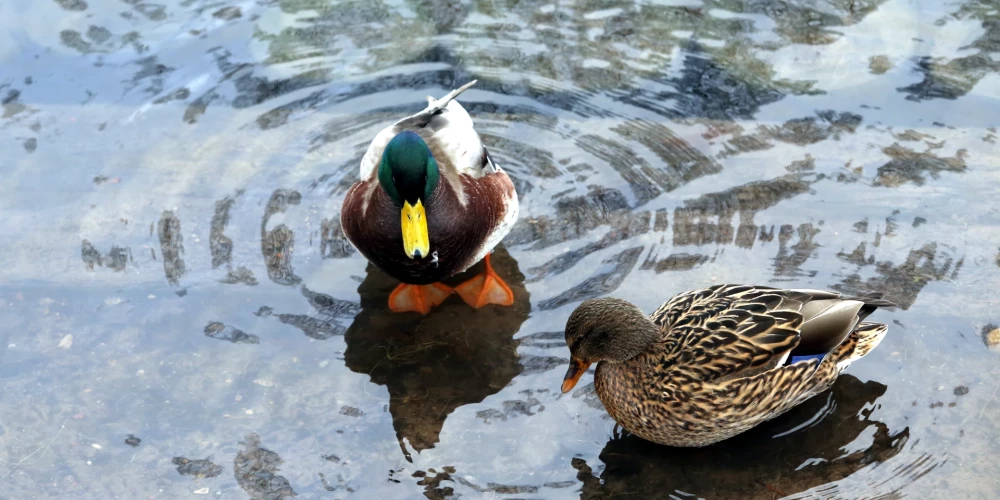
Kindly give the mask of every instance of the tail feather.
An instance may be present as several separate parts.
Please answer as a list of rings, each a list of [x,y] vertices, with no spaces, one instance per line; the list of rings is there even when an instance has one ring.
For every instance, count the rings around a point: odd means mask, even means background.
[[[898,307],[898,305],[890,301],[882,299],[884,294],[880,292],[871,292],[855,297],[845,297],[845,299],[862,301],[863,305],[858,313],[858,322],[862,321],[879,307],[892,308]]]
[[[427,96],[428,105],[425,109],[415,114],[400,120],[394,124],[394,131],[393,135],[399,131],[409,129],[420,129],[428,126],[437,119],[435,128],[441,128],[447,125],[449,120],[442,116],[442,112],[447,108],[448,104],[464,91],[476,84],[479,80],[473,80],[453,90],[440,99],[436,99],[431,96]]]
[[[443,97],[438,100],[431,96],[427,96],[428,106],[422,113],[435,113],[446,107],[450,101],[454,99],[463,92],[476,84],[479,80],[473,80],[453,90]]]
[[[854,362],[870,353],[882,340],[885,336],[888,330],[888,325],[879,323],[861,323],[841,345],[834,351],[834,358],[836,361],[838,370],[842,370]]]

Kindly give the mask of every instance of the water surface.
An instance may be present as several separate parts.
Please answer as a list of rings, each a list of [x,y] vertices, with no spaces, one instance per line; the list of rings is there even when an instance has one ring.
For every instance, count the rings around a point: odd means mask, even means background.
[[[942,498],[996,498],[1000,493],[1000,347],[988,347],[987,336],[1000,322],[1000,219],[997,123],[1000,112],[1000,6],[994,1],[481,1],[274,1],[13,0],[0,4],[0,139],[4,144],[0,188],[0,498],[415,498]],[[580,300],[611,294],[650,311],[677,292],[723,281],[883,293],[902,307],[872,317],[892,326],[883,344],[824,393],[789,414],[725,443],[696,451],[663,448],[616,434],[587,377],[566,396],[558,391],[568,356],[561,328]],[[522,217],[496,254],[494,264],[515,291],[516,305],[474,312],[455,297],[426,317],[388,314],[385,297],[396,283],[366,263],[339,231],[339,207],[367,145],[378,129],[473,78],[480,82],[461,97],[495,159],[515,178]]]

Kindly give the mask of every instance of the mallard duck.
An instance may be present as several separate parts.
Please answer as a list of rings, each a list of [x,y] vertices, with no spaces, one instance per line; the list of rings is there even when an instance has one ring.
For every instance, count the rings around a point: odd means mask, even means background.
[[[415,311],[425,315],[455,291],[475,309],[490,304],[511,306],[515,298],[507,284],[494,272],[489,259],[490,252],[511,229],[518,216],[518,198],[512,181],[487,152],[467,112],[454,98],[477,82],[473,80],[438,100],[429,96],[427,108],[381,130],[372,141],[360,164],[360,180],[349,189],[341,209],[341,223],[345,236],[362,255],[380,269],[402,282],[389,296],[389,307],[394,312]],[[485,260],[485,271],[453,289],[439,281],[468,269],[480,260]]]
[[[790,290],[748,285],[719,285],[676,295],[648,317],[637,307],[623,300],[612,298],[587,299],[569,317],[564,334],[572,357],[561,388],[564,393],[572,389],[589,366],[596,362],[595,390],[609,413],[626,431],[646,440],[669,446],[698,447],[722,441],[781,414],[813,396],[827,390],[846,367],[875,348],[887,332],[886,324],[861,322],[879,307],[895,307],[876,293],[847,298],[838,293],[814,290]]]

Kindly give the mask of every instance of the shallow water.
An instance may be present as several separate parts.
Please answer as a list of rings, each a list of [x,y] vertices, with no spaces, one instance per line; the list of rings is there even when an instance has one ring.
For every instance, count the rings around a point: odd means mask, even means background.
[[[988,348],[986,334],[1000,324],[1000,216],[997,132],[1000,90],[1000,6],[994,1],[790,1],[371,2],[275,1],[14,0],[0,3],[0,133],[5,149],[0,165],[0,346],[0,498],[342,498],[827,498],[996,498],[1000,493],[1000,347]],[[884,293],[902,307],[872,316],[891,325],[889,336],[870,356],[851,366],[831,391],[732,441],[696,451],[661,448],[615,434],[587,376],[570,395],[558,392],[568,355],[561,333],[566,317],[581,300],[611,293],[650,311],[675,292],[724,281]],[[516,305],[474,312],[455,297],[426,318],[387,314],[385,299],[395,282],[369,266],[339,233],[339,208],[367,144],[380,128],[472,78],[480,82],[461,97],[495,159],[516,179],[523,216],[495,256],[495,266],[516,292]]]

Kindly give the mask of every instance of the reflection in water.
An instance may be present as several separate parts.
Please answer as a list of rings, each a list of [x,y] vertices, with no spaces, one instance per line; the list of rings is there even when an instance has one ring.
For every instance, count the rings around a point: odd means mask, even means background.
[[[562,254],[551,261],[530,270],[533,275],[530,281],[537,281],[548,275],[561,273],[589,254],[633,237],[647,233],[652,219],[654,232],[664,232],[669,225],[666,209],[638,213],[619,190],[593,187],[587,195],[558,199],[555,205],[556,215],[549,217],[543,216],[520,221],[508,238],[509,243],[523,244],[532,243],[530,249],[540,249],[581,238],[589,231],[603,225],[611,226],[610,230],[599,240],[580,249]],[[754,215],[783,201],[809,191],[811,182],[808,164],[796,165],[794,173],[766,181],[755,181],[720,192],[706,194],[690,200],[674,210],[673,246],[736,243],[739,247],[750,248],[760,232],[763,240],[767,230],[753,223]],[[700,176],[718,172],[721,168],[706,157],[689,154],[694,149],[663,126],[643,125],[639,122],[631,122],[611,130],[652,150],[672,169],[653,172],[634,168],[641,160],[627,145],[594,137],[579,146],[610,163],[629,184],[638,206],[662,192],[671,190]],[[739,227],[734,229],[733,218],[739,214]],[[659,268],[666,269],[676,264],[668,262]]]
[[[344,90],[318,90],[261,116],[262,127],[282,126],[292,113],[389,88],[435,86],[447,88],[457,81],[471,80],[466,68],[503,68],[507,73],[534,75],[550,82],[567,82],[564,88],[539,88],[514,79],[502,82],[477,74],[482,89],[527,97],[555,108],[581,110],[592,116],[609,114],[604,108],[585,103],[586,91],[614,91],[616,99],[675,117],[703,117],[715,120],[750,119],[760,106],[776,101],[788,94],[809,92],[810,82],[772,81],[770,66],[754,57],[747,47],[774,43],[749,37],[757,27],[742,17],[712,15],[707,7],[655,5],[627,0],[561,5],[555,10],[548,1],[528,1],[512,6],[477,3],[475,22],[469,22],[470,4],[463,2],[409,1],[402,5],[350,3],[320,4],[303,0],[282,1],[280,22],[254,23],[254,38],[267,45],[267,64],[300,67],[299,75],[273,81],[243,72],[233,77],[235,62],[220,67],[226,79],[233,78],[240,93],[232,102],[237,108],[359,73],[377,73],[400,64],[441,63],[449,69],[412,70],[410,75],[386,75],[372,88]],[[712,2],[712,8],[768,16],[777,24],[775,30],[785,43],[830,43],[840,34],[831,28],[856,24],[883,2],[877,1],[832,3],[819,7],[786,1],[747,3],[727,0]],[[442,45],[434,43],[435,35],[456,33],[495,40],[494,46],[509,49],[484,51],[475,44]],[[673,57],[682,57],[684,68],[680,75],[663,75],[662,70]],[[351,49],[363,51],[367,58],[345,57]],[[527,39],[538,45],[530,50],[517,50]],[[678,32],[697,32],[698,37],[678,36]],[[404,34],[408,44],[393,43]],[[308,14],[308,27],[302,26],[304,14]]]
[[[1000,65],[993,56],[1000,48],[1000,24],[996,19],[996,3],[989,1],[968,1],[962,3],[957,12],[952,15],[957,20],[974,20],[983,28],[983,34],[970,44],[964,46],[960,56],[952,59],[922,56],[917,65],[917,71],[923,75],[924,80],[896,90],[907,94],[907,99],[917,101],[936,99],[955,99],[966,94],[986,76],[999,70]]]
[[[234,457],[234,473],[236,481],[249,496],[251,500],[277,500],[297,496],[286,478],[277,474],[283,461],[276,453],[260,446],[260,437],[255,434],[249,434],[242,443],[245,448]]]
[[[345,237],[341,228],[339,216],[328,219],[323,219],[321,226],[320,255],[324,259],[331,258],[336,259],[347,258],[355,252],[355,249]]]
[[[122,34],[113,33],[107,28],[91,25],[85,34],[75,30],[67,29],[60,31],[60,42],[67,47],[74,49],[82,54],[105,53],[112,53],[128,46],[135,54],[141,54],[148,49],[141,41],[141,36],[138,32],[132,31]],[[140,79],[138,74],[133,81]],[[139,74],[145,71],[140,69]]]
[[[812,277],[816,275],[816,271],[803,272],[800,267],[811,257],[819,245],[812,240],[820,231],[810,223],[800,224],[797,230],[790,224],[782,225],[778,233],[779,247],[778,254],[775,259],[774,273],[776,277],[796,278],[805,276]],[[796,232],[800,240],[789,248],[788,244]]]
[[[908,149],[897,144],[883,148],[883,152],[893,160],[879,167],[873,184],[879,186],[896,187],[910,181],[921,186],[926,180],[924,174],[936,179],[941,172],[964,172],[966,168],[965,156],[967,151],[963,149],[957,151],[954,157],[940,157],[930,152],[919,152]]]
[[[595,135],[583,135],[576,140],[577,146],[607,163],[627,182],[636,200],[635,207],[640,206],[666,192],[672,191],[678,187],[700,177],[721,172],[722,167],[677,136],[665,126],[639,121],[631,121],[614,128],[614,132],[625,138],[630,138],[649,148],[662,161],[651,164],[630,148],[615,141]]]
[[[417,484],[424,487],[424,496],[429,499],[434,500],[441,500],[454,497],[454,488],[450,486],[442,486],[441,483],[445,481],[454,482],[453,476],[456,472],[455,468],[451,466],[444,466],[440,472],[436,469],[432,468],[427,471],[417,471],[413,473],[413,477],[418,478]]]
[[[235,198],[228,196],[221,200],[215,202],[215,211],[211,220],[209,241],[212,260],[212,267],[216,268],[223,264],[229,264],[231,261],[233,245],[232,239],[224,234],[225,227],[228,225],[230,217],[230,211],[235,202]],[[243,193],[239,192],[236,197]]]
[[[586,196],[560,199],[556,203],[557,216],[550,218],[541,217],[520,221],[507,240],[519,243],[535,242],[530,248],[541,248],[583,237],[585,232],[605,224],[612,228],[596,241],[559,255],[547,262],[528,271],[534,275],[527,282],[537,282],[548,276],[564,272],[592,253],[648,233],[665,233],[670,225],[666,209],[641,212],[630,210],[627,201],[618,190],[596,189]],[[685,202],[674,210],[672,246],[734,245],[751,249],[756,241],[772,242],[776,227],[754,224],[755,214],[808,191],[813,181],[806,180],[811,175],[808,158],[789,167],[796,172],[766,181],[754,181],[719,192],[705,194]],[[555,297],[541,302],[538,307],[543,310],[553,309],[569,303],[613,292],[633,269],[646,248],[640,245],[628,248],[605,260],[597,271],[575,286]],[[784,280],[816,275],[815,271],[803,272],[800,267],[812,256],[819,245],[813,241],[820,230],[807,222],[797,228],[787,223],[778,228],[779,247],[774,262],[774,276]],[[660,257],[659,247],[654,246],[638,268],[657,272],[690,270],[710,260],[708,255],[679,252]],[[740,224],[735,228],[733,219],[738,216]],[[799,241],[790,244],[796,233]]]
[[[254,315],[261,317],[268,317],[273,315],[281,322],[298,328],[308,337],[318,340],[325,340],[333,336],[344,334],[347,328],[341,324],[349,321],[357,315],[360,308],[356,303],[338,299],[323,293],[311,291],[303,285],[300,291],[316,311],[316,315],[281,313],[275,314],[271,308],[266,306],[260,308]]]
[[[472,115],[500,119],[505,127],[517,124],[572,140],[583,154],[570,165],[554,160],[552,153],[485,129],[483,139],[502,163],[509,166],[520,193],[530,193],[535,182],[569,173],[576,174],[575,184],[581,185],[608,165],[625,183],[635,202],[630,204],[619,190],[587,185],[619,197],[623,213],[583,214],[561,212],[585,197],[557,201],[557,217],[544,215],[520,222],[508,238],[509,244],[532,243],[535,249],[571,240],[606,222],[616,229],[629,227],[633,209],[696,179],[723,171],[716,161],[659,122],[620,115],[633,106],[666,117],[704,123],[713,132],[704,139],[733,135],[722,156],[771,147],[770,140],[803,146],[857,131],[862,115],[827,108],[777,126],[762,126],[748,135],[732,118],[750,119],[761,105],[779,100],[787,94],[808,92],[809,82],[773,81],[769,65],[746,52],[742,44],[756,45],[753,25],[738,17],[713,15],[701,8],[660,6],[656,8],[632,1],[560,6],[555,12],[533,1],[513,9],[479,6],[485,15],[461,28],[466,36],[481,34],[519,46],[529,38],[542,49],[528,54],[484,53],[462,45],[439,44],[417,37],[412,46],[395,47],[380,29],[383,15],[395,16],[394,28],[424,36],[448,31],[453,23],[464,18],[467,7],[444,9],[454,14],[440,18],[406,16],[387,4],[374,8],[323,6],[313,15],[314,4],[284,3],[285,16],[308,8],[311,30],[288,27],[274,34],[263,28],[254,35],[267,42],[270,59],[284,63],[310,60],[302,74],[264,85],[236,87],[243,89],[270,89],[264,100],[329,79],[330,45],[317,46],[312,34],[319,32],[368,51],[370,58],[357,69],[354,61],[341,61],[348,71],[375,71],[401,64],[435,63],[433,69],[416,68],[404,74],[394,73],[315,92],[265,112],[259,119],[265,128],[283,125],[291,114],[393,89],[437,86],[447,88],[469,73],[480,80],[480,91],[527,98],[540,104],[586,117],[612,117],[623,122],[599,132],[574,129],[543,108],[521,104],[468,103]],[[778,33],[787,39],[811,41],[826,37],[828,27],[856,24],[875,8],[875,3],[827,6],[818,10],[792,2],[781,2]],[[370,114],[339,118],[313,142],[324,143],[338,140],[378,120]],[[501,67],[518,74],[552,80],[548,85],[535,85],[482,73],[481,67]],[[590,92],[607,91],[606,98],[625,105],[616,107],[590,101]],[[746,246],[756,231],[742,219],[738,242]],[[736,11],[772,15],[772,7],[740,4]],[[357,160],[345,161],[334,176],[344,183],[344,168],[354,169]],[[413,1],[409,5],[421,13],[438,11]],[[583,26],[594,31],[592,36],[571,36]],[[524,22],[521,29],[509,30],[511,18]],[[796,26],[797,19],[809,19],[808,26]],[[678,34],[697,31],[697,38]],[[816,34],[802,37],[802,30]]]
[[[555,309],[571,302],[576,302],[609,294],[618,288],[635,266],[644,248],[640,245],[625,250],[610,258],[603,260],[596,273],[585,280],[554,298],[545,300],[539,303],[539,309],[544,310]]]
[[[231,284],[236,284],[240,283],[252,286],[256,285],[259,283],[250,269],[243,266],[240,266],[235,269],[229,269],[226,276],[220,280],[220,283]]]
[[[831,286],[835,290],[850,294],[857,293],[862,290],[884,293],[887,300],[891,300],[905,310],[914,304],[920,291],[932,281],[937,281],[946,279],[955,280],[959,271],[963,265],[964,257],[955,262],[952,257],[939,251],[937,243],[929,243],[918,249],[911,250],[905,262],[897,265],[889,261],[874,263],[874,258],[865,259],[863,254],[848,256],[860,267],[874,264],[877,275],[864,280],[859,273],[853,273],[845,277],[841,283]],[[855,253],[864,251],[864,246],[855,249]]]
[[[586,195],[557,199],[555,203],[555,213],[551,217],[543,216],[530,219],[520,219],[505,239],[508,245],[523,245],[532,243],[527,250],[539,250],[567,241],[579,239],[589,231],[601,225],[607,224],[618,230],[627,230],[634,219],[649,217],[631,211],[627,201],[622,193],[615,189],[593,186]]]
[[[298,90],[327,83],[329,79],[325,71],[317,70],[307,71],[286,79],[272,80],[254,74],[254,64],[233,61],[233,54],[224,48],[216,47],[209,51],[215,62],[219,75],[217,84],[209,88],[190,101],[184,113],[184,120],[189,123],[194,123],[206,112],[209,105],[215,102],[229,104],[233,107],[239,109],[257,105],[267,100]],[[231,82],[238,94],[230,99],[230,90],[225,88],[227,82]],[[316,30],[307,30],[310,36],[316,36]],[[289,113],[280,113],[281,119],[287,119]],[[263,128],[267,128],[264,122],[257,120]]]
[[[302,199],[299,191],[281,189],[277,189],[272,194],[266,206],[261,223],[261,251],[264,258],[269,278],[275,283],[281,285],[293,285],[301,282],[301,278],[294,274],[291,264],[294,245],[294,232],[284,224],[280,224],[271,230],[267,230],[268,221],[275,214],[285,212],[289,205],[298,205]]]
[[[208,337],[240,344],[259,344],[259,337],[255,335],[246,333],[240,329],[217,321],[212,321],[203,329],[203,333]]]
[[[186,270],[184,261],[181,256],[184,251],[180,220],[172,211],[164,211],[157,225],[157,229],[165,276],[170,284],[177,285],[180,277],[184,274]]]
[[[128,262],[134,262],[130,247],[121,247],[117,245],[112,246],[110,250],[107,254],[103,255],[87,240],[83,239],[81,245],[81,257],[88,270],[93,270],[95,266],[109,268],[117,272],[125,270]]]
[[[694,495],[703,498],[738,499],[768,499],[789,495],[842,479],[863,469],[866,465],[882,463],[900,452],[909,438],[909,427],[893,433],[884,422],[870,420],[878,399],[886,392],[886,386],[873,381],[865,383],[846,373],[838,379],[832,389],[809,400],[785,415],[761,425],[745,434],[706,448],[689,449],[658,446],[632,436],[613,438],[599,456],[606,466],[597,478],[592,467],[579,458],[573,459],[573,467],[579,471],[578,477],[583,483],[582,499],[610,498],[661,498],[673,491],[681,499]]]
[[[361,299],[361,311],[345,333],[346,351],[344,355],[347,367],[355,372],[369,375],[374,383],[386,386],[390,395],[389,408],[402,451],[409,457],[404,438],[417,452],[433,447],[448,415],[460,406],[480,402],[508,385],[522,370],[516,350],[517,344],[513,337],[527,317],[530,309],[529,294],[523,284],[524,278],[516,262],[505,249],[499,248],[492,254],[492,263],[497,272],[506,277],[516,301],[512,307],[488,306],[478,310],[469,307],[457,297],[450,297],[430,316],[391,313],[384,298],[399,283],[369,264],[366,277],[358,289]],[[482,271],[480,263],[447,281],[459,283]]]
[[[573,486],[577,483],[573,481],[558,481],[545,483],[541,487],[533,485],[518,485],[491,483],[483,485],[475,483],[470,476],[464,476],[456,473],[456,469],[451,466],[445,466],[440,469],[430,468],[426,471],[420,470],[413,472],[411,477],[418,478],[417,484],[424,487],[424,497],[433,500],[442,500],[450,498],[461,498],[455,496],[454,487],[446,484],[458,484],[484,495],[484,498],[497,498],[497,495],[519,495],[518,497],[503,497],[507,498],[521,498],[520,495],[533,495],[529,498],[545,498],[546,489],[565,489]]]
[[[331,479],[326,476],[327,475],[319,471],[318,475],[322,486],[326,491],[333,492],[343,490],[349,493],[354,493],[355,489],[347,483],[349,483],[341,474],[337,474],[336,478],[332,478],[336,484],[332,484]],[[325,456],[329,460],[329,456]],[[334,455],[333,458],[337,458]]]
[[[684,202],[684,206],[674,210],[673,246],[714,244],[719,245],[733,244],[735,238],[739,246],[750,247],[757,233],[757,226],[753,224],[755,214],[776,205],[780,202],[808,192],[810,184],[799,174],[789,174],[772,180],[752,182],[716,193],[708,193]],[[734,230],[732,220],[735,215],[739,215],[739,228]]]
[[[505,241],[535,258],[525,272],[543,310],[603,293],[639,294],[648,281],[699,280],[743,266],[755,279],[831,285],[847,293],[877,290],[902,306],[907,324],[947,322],[949,312],[915,305],[931,281],[954,279],[965,256],[987,265],[959,277],[992,271],[996,241],[964,238],[948,218],[968,209],[970,226],[992,217],[988,204],[962,205],[941,201],[991,181],[989,148],[997,141],[991,117],[971,108],[995,95],[999,30],[995,1],[774,0],[495,2],[412,0],[389,2],[189,2],[12,1],[8,21],[9,72],[0,83],[0,125],[9,135],[15,186],[37,190],[37,199],[9,197],[52,221],[54,209],[71,215],[52,241],[15,246],[73,244],[58,255],[81,256],[91,284],[125,283],[122,294],[148,292],[126,283],[162,265],[168,283],[219,276],[222,283],[257,284],[261,272],[280,285],[241,289],[251,302],[276,305],[300,292],[311,306],[275,311],[263,306],[257,314],[297,328],[312,339],[347,338],[349,366],[389,388],[395,431],[415,449],[434,447],[449,412],[498,391],[516,375],[526,385],[566,360],[562,331],[541,331],[516,344],[551,356],[516,356],[512,336],[527,314],[527,292],[517,287],[520,311],[471,311],[455,298],[428,320],[392,318],[372,298],[385,295],[394,283],[370,270],[359,304],[312,291],[300,284],[355,261],[356,253],[343,237],[337,217],[284,221],[281,213],[305,196],[335,202],[354,178],[359,159],[381,123],[414,111],[414,96],[478,78],[476,93],[467,104],[486,145],[511,174],[529,210]],[[711,449],[721,464],[697,467],[698,454],[657,455],[632,468],[639,480],[623,482],[633,445],[609,444],[605,455],[607,486],[586,473],[586,495],[643,493],[646,472],[671,488],[745,482],[765,499],[849,474],[838,462],[864,466],[855,453],[870,453],[878,463],[904,438],[863,420],[864,429],[828,429],[843,440],[809,429],[768,441],[762,433],[738,443],[764,443],[760,465]],[[470,491],[472,496],[570,497],[580,483],[523,485],[506,473],[465,463],[479,451],[467,443],[452,443],[448,465],[419,476],[429,498]],[[133,301],[141,318],[162,315],[217,349],[229,343],[255,343],[257,327],[185,305],[194,318],[160,313],[169,301]],[[463,425],[495,425],[523,432],[529,415],[552,411],[552,394],[539,389],[494,398]],[[961,285],[947,296],[962,303],[962,321],[974,321],[987,345],[1000,349],[1000,329],[984,315],[985,285]],[[992,443],[947,441],[955,423],[939,418],[934,436],[920,432],[927,451],[947,449],[986,471]],[[44,330],[87,328],[93,341],[113,345],[117,326],[74,306],[57,283],[49,293],[76,323]],[[266,269],[250,271],[239,249],[257,246],[229,224],[240,210],[266,203],[259,242]],[[895,390],[907,394],[954,376],[978,395],[976,361],[923,371]],[[229,143],[251,144],[252,165],[237,160],[218,193],[195,182],[219,170],[211,152]],[[155,151],[178,140],[204,149],[184,176],[172,172]],[[133,163],[128,172],[66,176],[65,164],[102,164],[91,150],[121,150],[115,161]],[[934,458],[909,449],[880,470],[916,477],[937,465]],[[81,395],[89,364],[64,355],[53,373],[63,387]],[[119,200],[150,227],[149,236],[110,227],[104,212]],[[322,477],[322,487],[343,498],[366,486],[345,466]],[[148,365],[189,346],[159,335],[135,363],[155,377]],[[57,496],[44,481],[15,483],[34,459],[6,479],[13,496]],[[293,229],[301,237],[319,231],[318,258],[292,259]],[[241,484],[251,489],[273,455],[253,443],[243,455],[258,455]],[[55,391],[37,413],[44,417],[88,400]],[[123,410],[75,421],[81,434],[130,416]],[[605,414],[591,384],[572,395],[595,418]],[[814,449],[797,434],[817,440],[823,459],[794,471],[796,452]],[[158,207],[199,206],[199,221],[185,221],[187,252],[177,216]],[[915,338],[898,338],[903,360],[935,354]],[[151,380],[176,404],[185,385]],[[555,310],[537,313],[540,330],[559,329]],[[842,76],[825,70],[825,63],[864,61]],[[536,451],[556,455],[563,445],[539,435]],[[211,235],[192,250],[191,239],[211,216]],[[346,442],[335,437],[333,452],[362,468],[371,465],[335,446]],[[201,286],[201,298],[233,291],[212,281]],[[924,402],[903,417],[929,426]],[[176,184],[168,196],[153,189],[164,178]],[[855,412],[840,408],[816,427],[841,414],[856,425]],[[681,458],[691,461],[694,477],[684,484]],[[874,479],[861,470],[839,488]],[[79,187],[92,191],[71,200],[57,194]],[[354,416],[362,411],[337,404],[328,410]],[[126,198],[144,190],[153,194],[146,204]],[[170,438],[178,443],[201,437],[180,431]],[[857,497],[830,486],[821,496]],[[13,357],[28,344],[21,338],[5,354]],[[378,447],[383,436],[375,432],[360,439]],[[53,251],[29,255],[44,267]],[[836,385],[831,397],[844,407],[844,391]],[[885,206],[905,207],[886,220]],[[910,216],[935,216],[920,227]],[[270,154],[278,143],[293,155]],[[137,491],[144,481],[123,475]],[[304,419],[304,429],[325,422]],[[957,351],[971,361],[977,351]]]
[[[510,418],[516,418],[521,415],[526,416],[533,416],[538,412],[545,411],[545,406],[534,395],[548,393],[549,389],[531,390],[525,390],[518,392],[525,398],[522,400],[507,400],[503,401],[500,408],[492,408],[480,411],[476,413],[477,418],[482,419],[484,423],[488,424],[498,422],[505,422]],[[538,358],[529,358],[528,362],[537,366]],[[522,358],[522,366],[525,366],[525,370],[522,374],[528,371],[527,363]]]
[[[642,270],[652,270],[657,274],[669,271],[685,271],[693,269],[709,261],[709,257],[705,255],[684,253],[671,254],[663,258],[658,258],[657,254],[651,253],[639,268]]]
[[[238,190],[234,196],[228,196],[215,202],[215,211],[211,221],[209,243],[212,260],[212,267],[216,268],[223,264],[227,266],[227,275],[220,282],[228,284],[236,284],[241,283],[252,286],[257,285],[258,281],[251,270],[242,265],[234,269],[231,264],[233,245],[232,239],[224,234],[225,229],[229,222],[230,216],[230,211],[239,197],[243,195],[243,190]]]
[[[205,459],[196,459],[192,460],[182,456],[172,458],[172,462],[176,467],[177,472],[182,475],[193,476],[197,478],[209,478],[219,476],[223,471],[223,467],[211,461],[212,457]]]
[[[633,213],[634,217],[622,220],[627,226],[611,230],[596,242],[588,244],[579,249],[563,253],[543,265],[535,267],[529,270],[534,276],[526,282],[534,283],[551,274],[560,274],[575,265],[586,256],[632,237],[644,234],[649,231],[650,213],[645,211],[640,213]],[[663,213],[664,219],[667,214]]]
[[[755,133],[747,134],[742,126],[734,123],[715,124],[715,129],[711,137],[724,133],[730,133],[734,136],[726,142],[721,157],[733,156],[742,153],[769,149],[774,147],[770,140],[801,146],[813,144],[829,139],[840,140],[842,133],[854,134],[863,120],[861,115],[849,112],[838,112],[831,109],[815,111],[815,116],[791,119],[778,126],[758,125]]]

